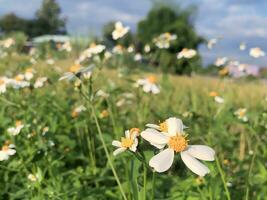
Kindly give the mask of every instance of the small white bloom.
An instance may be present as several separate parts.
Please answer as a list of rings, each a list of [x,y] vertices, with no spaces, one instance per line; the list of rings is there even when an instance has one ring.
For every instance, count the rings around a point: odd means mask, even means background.
[[[242,52],[243,51],[246,49],[246,44],[243,42],[241,42],[239,48]]]
[[[0,151],[0,161],[8,160],[10,156],[14,155],[16,152],[15,148],[14,150],[15,146],[12,144],[8,144],[10,145],[4,145]]]
[[[189,59],[194,57],[194,55],[195,57],[197,53],[196,50],[192,49],[191,49],[183,48],[185,49],[181,49],[183,50],[177,54],[177,59],[185,58]]]
[[[169,33],[170,32],[165,32],[167,33],[164,33],[153,39],[153,41],[158,48],[163,49],[168,49],[170,46],[170,42],[175,40],[177,39],[177,35]]]
[[[245,108],[239,108],[239,109],[234,112],[234,113],[237,117],[239,119],[243,121],[243,122],[247,122],[248,121],[248,117],[246,115],[247,109]]]
[[[138,61],[142,60],[142,55],[140,53],[136,53],[138,54],[135,54],[134,59],[134,61]]]
[[[157,80],[155,76],[151,75],[152,76],[149,76],[145,79],[138,79],[136,83],[136,86],[141,86],[143,87],[143,91],[147,93],[148,93],[152,92],[150,93],[156,94],[160,93],[160,89],[158,85],[156,84]]]
[[[149,53],[151,49],[149,45],[147,43],[144,48],[145,53]]]
[[[21,129],[23,129],[25,125],[20,121],[16,121],[15,127],[9,127],[7,130],[7,131],[10,135],[14,136],[18,135],[21,131]]]
[[[123,37],[129,30],[129,27],[124,27],[122,23],[120,22],[116,22],[115,24],[115,28],[113,32],[112,31],[112,36],[114,40],[116,40]]]
[[[255,58],[257,58],[265,56],[265,52],[258,47],[254,47],[256,48],[251,48],[249,53],[250,55],[251,56]]]
[[[47,77],[41,77],[37,78],[37,79],[34,84],[34,88],[39,88],[43,87],[46,81],[47,81]]]
[[[228,60],[228,58],[226,57],[221,57],[217,58],[214,64],[218,67],[225,65]]]
[[[211,39],[210,39],[207,44],[208,49],[212,49],[215,45],[217,43],[217,39],[215,38]]]
[[[114,146],[118,148],[113,152],[114,157],[115,156],[127,150],[128,149],[133,152],[135,152],[137,148],[138,142],[137,136],[139,135],[139,129],[135,128],[130,129],[132,130],[126,130],[125,133],[125,137],[123,137],[122,136],[121,141],[113,140],[112,143],[113,147]]]

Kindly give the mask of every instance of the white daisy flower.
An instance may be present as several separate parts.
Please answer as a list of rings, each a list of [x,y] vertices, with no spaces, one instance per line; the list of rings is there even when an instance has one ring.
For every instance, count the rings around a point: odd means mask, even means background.
[[[16,121],[15,126],[16,127],[9,127],[7,130],[7,131],[10,135],[14,136],[18,135],[25,126],[21,121]]]
[[[228,58],[226,57],[221,57],[217,58],[214,64],[215,64],[215,66],[219,67],[225,65],[228,60]]]
[[[10,83],[10,80],[8,78],[4,77],[0,77],[0,94],[5,93],[9,83]]]
[[[28,87],[30,86],[30,82],[26,81],[25,82],[25,78],[24,74],[18,74],[18,75],[14,77],[14,78],[10,80],[10,85],[15,89],[23,88]]]
[[[112,37],[115,41],[116,40],[123,37],[128,32],[130,28],[128,27],[124,27],[122,23],[120,22],[116,22],[115,24],[115,28],[112,33]]]
[[[147,93],[148,93],[152,92],[150,93],[156,94],[160,93],[160,89],[158,85],[156,84],[157,82],[157,80],[155,76],[151,75],[144,79],[138,79],[136,83],[136,86],[141,86],[143,87],[143,91]]]
[[[152,128],[147,129],[141,133],[141,136],[151,144],[162,151],[150,159],[149,164],[154,170],[160,173],[168,170],[171,166],[174,160],[175,153],[180,153],[182,159],[185,164],[191,171],[200,176],[204,176],[211,171],[203,164],[199,160],[209,161],[213,161],[215,158],[215,151],[211,148],[207,146],[203,145],[188,145],[187,135],[183,131],[185,127],[180,119],[173,117],[168,119],[159,125],[148,124],[147,126]]]
[[[146,44],[144,47],[144,49],[145,53],[149,53],[151,49],[150,46],[151,45]]]
[[[255,58],[257,58],[265,56],[265,52],[258,47],[254,47],[256,48],[251,48],[249,53],[250,55],[251,56]]]
[[[225,103],[224,102],[224,98],[219,96],[220,95],[216,92],[213,91],[209,93],[209,96],[213,97],[215,102],[221,104]]]
[[[10,156],[14,155],[16,152],[15,148],[14,150],[15,146],[12,144],[8,144],[10,145],[4,145],[0,151],[0,161],[8,160]]]
[[[30,80],[34,77],[35,70],[33,68],[29,68],[25,70],[24,76],[25,80],[29,81]]]
[[[121,141],[113,140],[112,143],[113,147],[114,146],[118,148],[113,152],[114,157],[115,156],[129,149],[130,151],[135,152],[137,148],[138,142],[137,136],[139,135],[139,129],[137,128],[133,128],[130,130],[126,130],[125,133],[125,137],[123,137],[122,136]]]
[[[134,61],[141,61],[142,59],[142,55],[140,53],[136,53],[134,57]]]
[[[163,49],[168,49],[170,46],[170,42],[177,39],[177,35],[169,33],[170,32],[165,32],[167,33],[164,33],[153,39],[153,41],[158,48]]]
[[[194,55],[195,57],[197,53],[196,50],[192,49],[183,48],[182,51],[177,54],[177,59],[185,58],[189,59],[194,57]]]
[[[65,72],[63,76],[59,78],[59,81],[63,80],[67,79],[66,80],[70,81],[74,79],[78,76],[80,76],[84,74],[86,75],[84,76],[91,76],[91,74],[95,66],[94,65],[90,65],[87,67],[83,67],[79,64],[76,64],[70,67],[68,72]]]
[[[207,44],[208,49],[212,49],[215,45],[216,43],[217,45],[217,39],[215,38],[211,39],[210,39]]]
[[[43,87],[45,83],[48,79],[47,77],[40,77],[38,78],[37,78],[34,84],[34,88],[39,88]]]
[[[248,121],[248,117],[246,115],[247,109],[245,108],[239,108],[239,109],[234,112],[234,113],[237,117],[239,119],[243,121],[243,122],[247,122]]]

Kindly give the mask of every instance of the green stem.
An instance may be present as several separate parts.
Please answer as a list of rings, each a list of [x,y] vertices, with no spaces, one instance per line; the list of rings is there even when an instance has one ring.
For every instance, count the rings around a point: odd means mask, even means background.
[[[116,180],[120,190],[122,196],[124,200],[127,200],[127,198],[121,184],[115,169],[114,167],[110,156],[105,142],[104,139],[103,134],[100,127],[96,114],[94,106],[91,104],[90,103],[91,107],[91,108],[93,116],[94,119],[97,127],[98,133],[104,149],[106,155],[108,160],[108,162],[110,166],[113,173],[114,177]]]
[[[155,184],[156,173],[157,172],[153,171],[152,180],[152,189],[151,200],[154,200]]]
[[[147,175],[147,169],[145,165],[143,165],[143,177],[144,175],[143,180],[143,200],[146,200],[146,189]]]
[[[222,182],[223,182],[224,187],[226,195],[228,200],[231,200],[230,194],[228,189],[227,186],[225,179],[224,174],[220,165],[218,158],[216,160],[216,164],[220,174]]]

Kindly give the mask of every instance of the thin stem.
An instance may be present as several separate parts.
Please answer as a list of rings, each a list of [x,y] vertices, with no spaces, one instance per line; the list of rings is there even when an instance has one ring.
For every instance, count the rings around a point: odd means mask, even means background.
[[[147,169],[145,165],[143,165],[143,177],[144,175],[143,180],[143,200],[146,200],[146,189],[147,175]]]
[[[156,173],[157,172],[153,171],[152,180],[152,190],[151,199],[154,200],[155,184]]]
[[[102,132],[96,115],[94,106],[91,104],[90,104],[91,106],[93,117],[95,121],[99,135],[101,141],[106,155],[108,160],[108,162],[110,166],[114,176],[116,180],[120,190],[122,196],[124,200],[127,200],[127,198],[121,184],[115,169],[114,167],[111,159],[105,142],[103,137],[103,133]]]
[[[225,179],[224,174],[221,167],[218,159],[216,159],[217,168],[218,168],[221,178],[221,179],[223,183],[226,195],[228,200],[231,200],[230,194],[228,189],[227,186]]]

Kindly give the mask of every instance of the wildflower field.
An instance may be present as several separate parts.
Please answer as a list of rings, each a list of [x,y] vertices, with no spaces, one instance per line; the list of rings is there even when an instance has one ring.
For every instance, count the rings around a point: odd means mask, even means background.
[[[234,80],[228,77],[178,76],[165,73],[142,62],[134,54],[119,46],[111,53],[102,45],[91,44],[90,48],[78,54],[69,52],[70,44],[65,44],[65,51],[52,51],[44,58],[35,48],[28,54],[18,52],[13,46],[16,41],[11,40],[4,43],[9,47],[3,48],[0,65],[1,78],[0,83],[0,178],[0,199],[131,199],[135,200],[164,199],[184,199],[188,200],[207,199],[213,200],[220,199],[258,199],[266,199],[267,189],[266,151],[267,109],[267,85],[260,80],[249,81],[245,79]],[[181,52],[178,57],[184,57]]]

